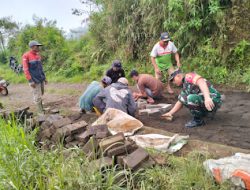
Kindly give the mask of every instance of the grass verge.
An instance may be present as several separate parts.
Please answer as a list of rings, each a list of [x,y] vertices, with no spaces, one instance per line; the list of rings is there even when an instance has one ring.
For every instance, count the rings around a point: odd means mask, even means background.
[[[25,133],[25,126],[18,124],[13,120],[6,121],[0,118],[0,189],[112,189],[116,190],[121,189],[155,189],[159,190],[198,189],[230,189],[228,184],[219,185],[215,184],[212,178],[205,173],[202,164],[205,158],[198,154],[192,153],[187,158],[171,156],[167,156],[168,166],[159,166],[149,169],[138,171],[132,174],[128,172],[125,178],[121,181],[116,181],[123,173],[114,167],[105,171],[103,176],[99,170],[95,170],[86,157],[79,148],[65,149],[59,144],[50,151],[41,150],[35,146],[35,142],[36,130],[28,134]]]

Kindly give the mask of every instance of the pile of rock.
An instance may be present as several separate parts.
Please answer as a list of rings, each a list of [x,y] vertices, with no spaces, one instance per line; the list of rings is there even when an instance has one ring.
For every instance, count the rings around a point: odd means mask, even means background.
[[[38,141],[42,148],[49,149],[53,147],[57,143],[62,142],[66,148],[78,146],[85,154],[89,159],[93,165],[99,168],[107,167],[117,165],[133,170],[143,167],[148,166],[152,166],[156,163],[144,149],[137,146],[134,141],[125,138],[122,132],[115,135],[111,135],[108,129],[107,125],[89,125],[83,120],[78,121],[74,122],[68,117],[63,117],[58,114],[52,114],[48,116],[41,116],[37,118],[37,122],[40,126],[40,130],[38,134]]]
[[[147,116],[157,115],[165,113],[170,110],[171,106],[173,105],[171,104],[148,104],[146,100],[142,99],[139,99],[137,102],[137,104],[139,111],[138,110],[139,115],[149,115]]]
[[[25,121],[26,119],[30,119],[33,115],[33,113],[31,112],[29,112],[29,107],[23,107],[19,108],[13,111],[14,110],[0,110],[0,117],[5,118],[3,119],[15,118],[20,121]]]

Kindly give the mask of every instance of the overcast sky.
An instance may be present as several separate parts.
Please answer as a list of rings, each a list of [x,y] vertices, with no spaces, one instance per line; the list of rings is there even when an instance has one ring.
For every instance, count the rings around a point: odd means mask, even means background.
[[[58,28],[63,28],[67,32],[72,28],[76,28],[81,26],[81,20],[85,17],[72,15],[72,8],[79,8],[84,9],[83,4],[80,3],[79,0],[0,0],[0,17],[12,16],[13,20],[19,22],[23,24],[33,24],[32,18],[34,14],[39,17],[45,18],[45,17],[49,20],[56,20]]]

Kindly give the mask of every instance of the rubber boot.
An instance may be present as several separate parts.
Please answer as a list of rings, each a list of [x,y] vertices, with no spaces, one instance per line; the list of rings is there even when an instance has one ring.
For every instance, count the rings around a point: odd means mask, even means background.
[[[45,113],[43,107],[42,101],[41,101],[37,103],[37,110],[38,114],[44,114]]]
[[[200,119],[202,118],[194,117],[193,120],[192,120],[185,124],[185,127],[190,128],[197,127],[201,126],[205,124],[204,120]]]

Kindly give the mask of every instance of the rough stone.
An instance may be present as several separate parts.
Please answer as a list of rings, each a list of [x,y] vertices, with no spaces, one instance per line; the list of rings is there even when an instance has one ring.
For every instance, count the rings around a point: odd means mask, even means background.
[[[123,159],[123,163],[125,167],[130,169],[133,170],[138,168],[140,164],[149,158],[149,154],[142,148],[139,148],[124,158]]]
[[[63,119],[63,117],[61,115],[57,114],[52,114],[54,115],[50,115],[46,118],[46,122],[47,121],[51,124],[55,121]]]
[[[88,130],[85,131],[79,134],[74,135],[74,138],[79,141],[82,142],[86,143],[92,135],[95,135]]]
[[[60,128],[71,123],[71,120],[70,119],[66,117],[67,118],[63,118],[58,120],[53,121],[52,124],[55,128]]]
[[[123,145],[118,146],[108,150],[107,152],[107,156],[111,157],[113,156],[117,156],[122,154],[125,155],[123,154],[128,154],[135,150],[138,147],[135,144],[135,143],[129,141],[125,141],[125,144]]]
[[[146,107],[146,109],[157,109],[155,108],[159,109],[163,107],[162,106],[158,104],[147,104]]]
[[[102,139],[108,137],[110,134],[108,130],[108,129],[107,125],[95,125],[93,126],[89,126],[87,130],[91,131],[90,132],[90,133],[95,134],[96,138],[98,139]]]
[[[55,133],[52,137],[52,140],[56,142],[60,141],[61,139],[66,137],[71,134],[71,130],[70,125],[67,125],[63,127],[57,129]]]
[[[70,135],[69,136],[65,138],[65,142],[68,143],[75,140],[74,136]]]
[[[68,125],[72,128],[70,128],[71,130],[71,134],[74,134],[85,131],[86,127],[88,124],[84,121],[79,121],[79,122],[71,124],[72,125]]]
[[[172,104],[157,104],[161,106],[160,110],[162,114],[163,113],[167,112],[171,109],[172,105]]]
[[[91,137],[88,142],[84,145],[82,149],[83,151],[89,158],[96,159],[98,155],[97,156],[98,152],[98,141],[93,137]]]
[[[102,157],[102,158],[95,160],[91,162],[90,163],[91,169],[94,170],[99,170],[97,169],[103,170],[107,168],[109,168],[113,166],[113,159],[108,157]]]
[[[148,115],[148,109],[141,109],[143,110],[139,110],[139,115]]]
[[[152,109],[148,109],[148,115],[152,116],[156,115],[160,115],[161,113],[161,112],[158,108],[154,108]]]
[[[72,141],[68,143],[64,146],[67,148],[71,148],[77,146],[78,146],[79,142],[77,141]]]
[[[117,164],[122,167],[124,167],[123,160],[126,156],[124,155],[123,155],[116,156],[116,160],[115,158],[116,164]]]
[[[100,147],[102,151],[107,151],[107,149],[113,148],[121,145],[124,144],[125,138],[123,133],[118,133],[118,134],[102,139],[100,143],[99,144]]]
[[[39,115],[41,116],[37,116],[36,121],[38,124],[39,125],[40,125],[44,122],[46,121],[46,115]]]

